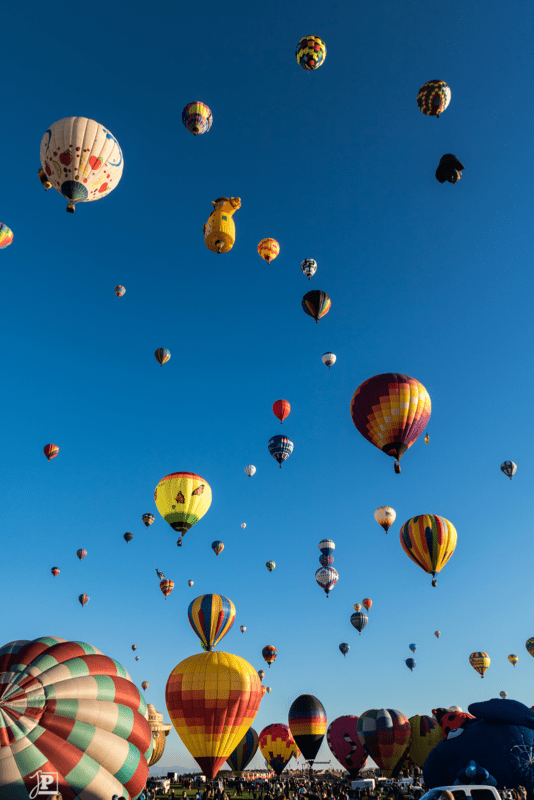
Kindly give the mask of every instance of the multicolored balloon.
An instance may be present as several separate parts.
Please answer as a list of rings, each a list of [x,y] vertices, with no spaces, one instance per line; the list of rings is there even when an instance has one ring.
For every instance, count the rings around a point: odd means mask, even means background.
[[[388,455],[396,459],[397,472],[401,471],[399,461],[408,448],[414,443],[421,434],[429,421],[431,413],[431,401],[428,392],[420,382],[406,375],[395,373],[385,373],[373,377],[362,383],[355,391],[350,404],[350,410],[353,423],[363,437]]]
[[[244,771],[255,755],[259,745],[259,738],[257,733],[253,728],[249,728],[242,739],[232,753],[227,759],[227,763],[235,774]]]
[[[310,70],[314,70],[318,68],[323,64],[326,57],[326,46],[323,40],[316,36],[311,35],[302,38],[298,43],[296,47],[296,57],[297,61],[303,69]]]
[[[329,593],[337,583],[339,578],[338,572],[332,567],[321,567],[315,572],[315,578],[318,585],[325,591],[327,599],[329,597]]]
[[[362,612],[358,609],[350,616],[350,621],[354,628],[358,631],[360,635],[368,623],[368,616]]]
[[[159,482],[155,490],[154,499],[159,512],[172,529],[183,535],[205,515],[212,502],[212,493],[210,485],[201,476],[188,472],[176,472],[168,475]]]
[[[331,307],[331,302],[330,298],[325,292],[318,290],[312,290],[304,295],[302,302],[302,307],[306,314],[313,318],[318,323],[319,319],[325,316],[329,311]]]
[[[288,458],[293,451],[294,445],[292,441],[288,437],[281,435],[276,435],[269,440],[268,447],[270,453],[279,464],[280,468],[282,468],[282,462]]]
[[[235,606],[229,598],[216,594],[207,594],[198,597],[191,602],[188,608],[188,616],[190,624],[207,651],[213,651],[214,647],[230,630],[235,620]]]
[[[87,555],[87,551],[84,549],[78,549],[77,552],[77,556],[79,559],[80,560],[84,559]]]
[[[67,211],[74,214],[76,204],[97,200],[109,194],[118,184],[122,175],[124,163],[121,149],[115,137],[104,127],[95,121],[82,117],[70,117],[57,121],[46,131],[41,142],[40,153],[41,167],[53,187],[68,200]]]
[[[394,509],[390,507],[378,507],[374,513],[375,520],[379,523],[378,524],[385,530],[386,534],[396,518],[396,513]]]
[[[241,526],[242,529],[245,529],[246,527],[246,523],[242,523]]]
[[[258,675],[261,681],[264,679],[265,675],[265,674],[264,670],[259,670],[258,673]]]
[[[240,626],[240,630],[242,633],[246,632],[246,626],[242,625]]]
[[[169,361],[171,357],[171,354],[169,350],[165,348],[159,348],[155,351],[154,355],[156,359],[161,366]]]
[[[369,598],[365,598],[362,600],[362,604],[364,608],[368,611],[369,611],[372,606],[372,600]]]
[[[167,597],[172,591],[174,587],[174,581],[167,579],[160,581],[159,587],[161,591],[164,595],[166,600]]]
[[[288,711],[288,724],[295,741],[307,762],[312,766],[322,743],[327,727],[327,719],[325,710],[321,702],[311,694],[303,694],[296,698]]]
[[[196,136],[208,132],[211,127],[213,119],[211,111],[207,105],[199,101],[193,101],[185,106],[182,112],[182,122],[186,129]]]
[[[135,644],[131,646],[131,649],[135,651],[137,648],[137,644],[136,646]]]
[[[483,678],[485,673],[490,665],[491,661],[490,657],[486,653],[479,651],[477,651],[472,653],[469,657],[469,662],[471,665],[481,676]]]
[[[81,594],[78,599],[82,607],[90,600],[89,596],[86,594]]]
[[[318,547],[323,555],[328,556],[332,555],[335,549],[335,544],[333,540],[328,539],[324,539],[319,542]]]
[[[273,413],[281,422],[282,425],[283,420],[287,418],[291,410],[291,406],[289,402],[285,400],[281,399],[274,402],[272,407]]]
[[[0,647],[0,684],[3,690],[0,705],[0,726],[2,733],[0,744],[0,794],[1,798],[35,797],[36,775],[42,771],[57,775],[58,788],[64,798],[87,797],[109,798],[114,792],[121,797],[137,797],[144,787],[148,776],[148,761],[152,752],[152,734],[146,716],[146,703],[127,672],[119,663],[89,644],[48,636],[29,641],[20,639]]]
[[[313,259],[305,259],[301,264],[301,269],[309,281],[316,272],[317,270],[317,262]]]
[[[419,91],[417,97],[417,104],[421,112],[426,115],[439,117],[442,112],[448,107],[451,97],[451,91],[446,82],[439,80],[433,80],[424,84]]]
[[[405,660],[406,667],[407,666],[410,670],[412,672],[416,665],[416,661],[412,658],[409,658]]]
[[[534,637],[531,637],[526,641],[525,646],[530,655],[534,657]]]
[[[55,578],[59,573],[60,575],[60,569],[57,567],[55,567],[51,569],[51,573]]]
[[[212,541],[211,548],[216,555],[217,557],[224,549],[224,543],[221,541],[217,540],[213,542]]]
[[[59,452],[59,447],[54,444],[47,444],[43,449],[44,454],[47,458],[48,462],[57,456]]]
[[[359,772],[365,764],[367,759],[367,754],[358,737],[357,730],[358,716],[348,715],[336,718],[330,725],[327,730],[327,742],[330,750],[334,756],[349,773],[350,778],[355,779]]]
[[[154,515],[150,513],[146,513],[142,515],[142,520],[145,525],[147,528],[151,525],[152,525],[155,519]]]
[[[409,720],[411,731],[411,739],[408,754],[414,763],[422,769],[425,761],[431,751],[445,736],[443,729],[437,721],[431,717],[426,715],[413,715]]]
[[[272,238],[266,238],[261,240],[257,248],[258,253],[268,264],[277,257],[280,251],[280,246],[278,242]]]
[[[423,514],[413,518],[404,523],[400,531],[400,540],[403,550],[410,559],[426,572],[432,575],[432,586],[437,586],[436,576],[454,553],[457,541],[457,533],[453,524],[444,518],[434,515]]]
[[[368,754],[379,767],[385,777],[391,777],[394,769],[403,756],[409,745],[411,733],[410,723],[402,713],[393,709],[370,709],[362,714],[358,719],[357,730],[359,739]]]
[[[141,685],[142,685],[143,690],[146,691],[146,690],[149,686],[149,682],[145,681],[143,681]]]
[[[277,651],[274,646],[268,645],[270,646],[265,646],[262,650],[262,656],[266,662],[270,666],[274,662],[277,656]]]
[[[261,703],[262,693],[260,680],[254,668],[243,658],[228,653],[210,651],[191,656],[178,664],[170,674],[166,688],[166,700],[168,712],[176,731],[187,749],[207,778],[213,779],[241,741],[251,726]]]
[[[515,474],[517,470],[517,465],[512,461],[506,461],[501,464],[500,469],[504,474],[512,480],[512,479]]]
[[[0,223],[0,249],[3,249],[9,246],[13,241],[13,233],[10,228],[3,223]]]
[[[507,697],[507,693],[505,691],[501,691],[499,694],[502,699],[506,699]]]
[[[122,297],[126,292],[125,286],[119,285],[114,288],[114,293],[115,293],[117,297]]]
[[[278,777],[282,772],[290,760],[296,753],[298,749],[294,739],[288,726],[281,723],[275,723],[267,726],[260,732],[259,739],[259,745],[261,753],[271,769],[272,769]]]
[[[266,562],[266,568],[271,572],[275,569],[276,565],[276,563],[275,562],[271,560]]]
[[[346,655],[349,651],[351,646],[347,643],[340,643],[339,645],[339,649],[345,658],[347,656]]]
[[[518,661],[518,656],[514,654],[510,654],[508,657],[509,662],[515,667],[515,666]]]
[[[257,472],[256,467],[253,465],[247,465],[244,470],[246,475],[250,478]]]
[[[330,369],[332,365],[336,362],[337,358],[335,354],[328,352],[323,354],[322,358],[322,362]]]

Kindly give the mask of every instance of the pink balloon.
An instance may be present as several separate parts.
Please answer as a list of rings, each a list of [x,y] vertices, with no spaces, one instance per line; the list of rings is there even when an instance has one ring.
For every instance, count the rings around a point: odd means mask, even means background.
[[[357,732],[358,716],[349,715],[336,718],[329,726],[327,730],[327,740],[329,748],[334,756],[349,773],[351,777],[356,777],[360,769],[364,766],[367,759],[367,754],[360,741]]]

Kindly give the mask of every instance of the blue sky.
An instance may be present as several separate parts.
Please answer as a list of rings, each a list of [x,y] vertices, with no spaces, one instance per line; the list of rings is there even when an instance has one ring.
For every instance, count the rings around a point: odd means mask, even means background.
[[[1,220],[14,230],[14,244],[3,252],[3,597],[2,642],[50,634],[89,642],[125,665],[136,683],[151,682],[145,698],[166,715],[164,696],[167,677],[177,663],[200,649],[187,620],[187,604],[200,593],[221,592],[237,605],[236,623],[221,645],[261,668],[263,645],[274,644],[280,654],[264,680],[271,687],[254,722],[255,729],[286,720],[292,699],[308,691],[321,699],[329,718],[387,706],[409,715],[497,696],[501,690],[531,706],[533,663],[523,644],[534,632],[531,605],[532,394],[532,109],[525,90],[532,68],[533,12],[529,3],[405,2],[237,2],[225,7],[210,1],[204,4],[115,4],[114,13],[40,10],[4,9]],[[52,122],[72,114],[97,119],[116,135],[126,159],[122,182],[112,194],[69,215],[55,190],[45,194],[37,178],[40,139]],[[361,381],[388,370],[405,373],[422,381],[433,399],[429,446],[418,441],[402,460],[402,476],[393,475],[393,462],[363,439],[349,417],[350,398]],[[160,478],[178,469],[199,473],[214,490],[211,509],[177,549],[175,535],[155,510],[153,491]],[[458,530],[458,548],[432,590],[429,579],[400,550],[400,524],[419,513],[434,513],[450,519]],[[220,257],[206,250],[201,233],[215,197],[240,196],[234,249]],[[419,86],[435,77],[449,82],[452,103],[439,120],[421,115],[415,102]],[[339,582],[327,600],[314,581],[321,538],[333,538]],[[328,50],[325,64],[314,73],[300,69],[293,54],[299,38],[310,33],[324,38]],[[181,126],[181,108],[195,99],[209,104],[214,120],[210,133],[195,138]],[[318,325],[301,311],[301,297],[311,288],[328,291],[333,309]],[[451,151],[466,165],[461,183],[440,185],[433,176],[440,158]],[[294,452],[281,471],[266,449],[269,437],[282,431],[294,441]],[[195,764],[173,730],[159,767]],[[361,638],[349,624],[353,605],[367,595],[374,603]],[[394,506],[398,520],[386,536],[372,517],[379,505]],[[269,267],[255,251],[263,237],[275,237],[282,251]],[[467,663],[470,652],[487,651],[493,660],[483,682]],[[279,397],[289,400],[293,410],[281,429],[270,408]],[[166,602],[158,589],[156,566],[177,584]],[[309,283],[298,268],[304,258],[316,258],[319,270]],[[170,348],[172,359],[161,369],[152,355],[157,347]],[[519,464],[512,483],[498,469],[505,458]],[[48,465],[41,450],[50,441],[61,447],[59,456]],[[418,644],[413,674],[405,666],[410,641]],[[336,353],[338,361],[329,372],[320,361],[325,350]],[[215,538],[226,544],[218,559],[209,548]],[[150,530],[140,520],[147,510],[157,515]],[[242,471],[249,462],[258,468],[250,481]],[[92,599],[82,610],[76,598],[85,591]],[[345,660],[337,649],[343,640],[352,646]],[[112,292],[119,282],[128,290],[120,300]],[[511,651],[520,655],[515,670],[506,659]],[[79,564],[75,551],[82,546],[90,554]],[[278,564],[271,575],[263,565],[269,558]],[[331,759],[325,743],[317,758]]]

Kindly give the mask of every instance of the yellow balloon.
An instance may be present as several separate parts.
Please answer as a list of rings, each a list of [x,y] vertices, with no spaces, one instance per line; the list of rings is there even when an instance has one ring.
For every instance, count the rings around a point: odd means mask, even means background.
[[[212,498],[211,486],[201,476],[187,472],[177,472],[166,476],[158,484],[155,490],[154,498],[158,510],[165,520],[173,529],[183,535],[204,516],[211,504]]]

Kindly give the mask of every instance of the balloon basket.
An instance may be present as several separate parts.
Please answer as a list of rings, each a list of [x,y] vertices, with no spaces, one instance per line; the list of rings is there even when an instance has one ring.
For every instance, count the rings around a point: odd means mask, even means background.
[[[66,209],[68,213],[74,213],[75,211],[75,207],[74,203],[69,203]]]

